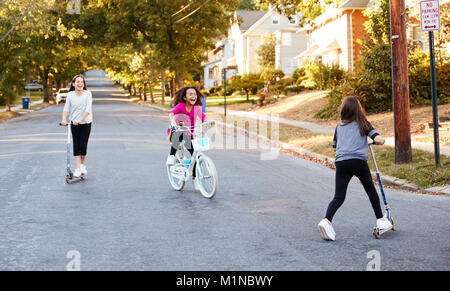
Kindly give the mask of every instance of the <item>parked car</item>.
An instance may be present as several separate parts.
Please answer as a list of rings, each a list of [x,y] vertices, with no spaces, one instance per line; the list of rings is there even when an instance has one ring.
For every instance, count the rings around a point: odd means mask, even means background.
[[[30,91],[43,91],[43,85],[38,83],[28,83],[24,88],[25,90]]]
[[[56,95],[56,104],[67,101],[66,100],[67,96],[68,92],[69,94],[70,88],[63,88],[59,89]]]

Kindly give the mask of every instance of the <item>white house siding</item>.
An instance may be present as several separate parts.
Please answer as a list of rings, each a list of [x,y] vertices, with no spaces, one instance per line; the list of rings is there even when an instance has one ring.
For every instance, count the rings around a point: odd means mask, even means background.
[[[297,52],[306,50],[307,46],[307,38],[306,34],[302,33],[297,33],[293,30],[294,31],[278,31],[274,33],[276,40],[276,59],[275,68],[280,69],[288,76],[298,67],[298,63],[294,57],[299,54]]]
[[[246,67],[245,74],[252,73],[256,73],[260,70],[258,66],[258,56],[257,51],[259,47],[263,42],[263,37],[259,35],[249,35],[245,37],[247,42],[246,51],[247,55],[246,56]]]
[[[324,48],[330,44],[333,40],[337,41],[341,50],[338,56],[336,52],[331,52],[327,54],[322,57],[322,62],[329,65],[333,64],[333,62],[338,63],[343,69],[348,70],[349,56],[349,46],[348,42],[349,36],[347,36],[348,32],[347,15],[345,14],[340,16],[335,20],[324,25],[317,29],[312,31],[310,40],[311,42],[311,47],[315,44],[319,46],[319,49]]]
[[[255,73],[260,71],[257,59],[258,59],[257,50],[262,43],[264,36],[270,35],[278,30],[292,27],[293,28],[298,28],[298,25],[294,23],[290,23],[288,18],[277,13],[273,11],[270,11],[263,21],[257,23],[242,36],[246,39],[246,48],[244,48],[245,53],[246,57],[245,64],[245,69],[244,74],[249,73]],[[283,49],[280,51],[281,59],[285,59],[284,63],[289,64],[291,60],[287,60],[291,57],[290,53],[286,56],[283,54],[287,51]],[[299,41],[303,40],[304,43],[303,46],[306,47],[306,37],[301,37],[297,40],[297,36],[292,35],[292,41],[296,43]],[[278,19],[278,24],[272,24],[272,18],[274,14]],[[299,53],[293,49],[292,57]]]
[[[234,57],[235,58],[235,62],[238,68],[237,71],[238,74],[243,74],[244,72],[244,48],[243,37],[240,29],[238,24],[233,24],[230,30],[228,41],[234,45],[234,49],[231,50],[234,51],[234,56],[232,53],[232,58]]]

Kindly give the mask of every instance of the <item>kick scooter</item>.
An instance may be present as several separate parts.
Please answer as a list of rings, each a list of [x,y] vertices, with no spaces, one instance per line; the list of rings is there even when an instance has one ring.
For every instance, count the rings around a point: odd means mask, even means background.
[[[389,205],[388,205],[381,180],[381,179],[376,162],[372,149],[371,145],[373,145],[373,143],[368,144],[369,148],[376,174],[380,190],[383,200],[385,207],[385,213],[384,217],[388,220],[389,220],[392,225],[392,227],[380,230],[378,227],[374,227],[373,234],[376,239],[379,239],[382,235],[390,230],[394,231],[394,222],[392,217],[391,217]]]
[[[70,168],[70,152],[71,128],[70,124],[68,125],[64,125],[68,127],[67,136],[67,163],[66,176],[65,180],[67,184],[68,183],[75,181],[84,180],[84,174],[83,174],[78,178],[79,177],[74,177],[72,172]],[[60,126],[65,126],[61,123],[59,123]]]

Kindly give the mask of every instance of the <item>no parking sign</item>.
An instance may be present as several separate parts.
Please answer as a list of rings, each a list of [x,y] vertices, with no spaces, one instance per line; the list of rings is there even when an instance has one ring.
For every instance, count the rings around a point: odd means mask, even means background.
[[[420,2],[420,8],[421,30],[424,31],[430,31],[439,30],[440,28],[440,12],[439,1],[437,0],[426,0]]]

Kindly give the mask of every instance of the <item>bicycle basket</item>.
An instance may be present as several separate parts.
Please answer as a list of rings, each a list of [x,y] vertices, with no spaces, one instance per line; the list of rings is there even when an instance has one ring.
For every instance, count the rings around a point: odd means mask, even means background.
[[[205,151],[209,150],[210,145],[209,140],[209,138],[196,138],[192,140],[192,145],[193,143],[194,150],[199,151]]]

